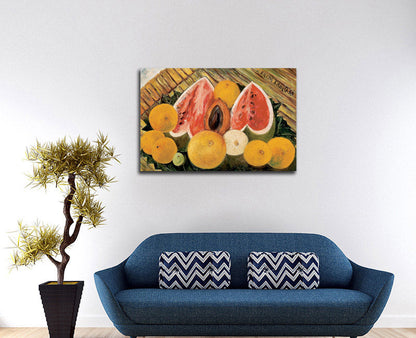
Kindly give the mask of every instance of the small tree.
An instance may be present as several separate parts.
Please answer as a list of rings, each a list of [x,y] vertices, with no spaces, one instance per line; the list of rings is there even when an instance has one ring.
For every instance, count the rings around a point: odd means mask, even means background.
[[[12,257],[14,267],[32,265],[45,256],[57,267],[57,284],[63,284],[65,270],[70,258],[65,249],[77,240],[82,224],[87,224],[93,227],[103,224],[105,220],[102,215],[104,208],[101,202],[96,199],[96,189],[101,188],[107,188],[110,183],[114,182],[114,177],[109,177],[105,172],[106,167],[114,160],[120,162],[114,152],[114,148],[108,145],[108,138],[99,132],[96,140],[92,143],[87,139],[77,138],[68,142],[65,137],[57,141],[43,144],[37,141],[35,145],[26,151],[27,159],[33,162],[33,174],[29,175],[30,183],[33,187],[42,187],[46,189],[48,185],[53,184],[64,191],[63,212],[65,219],[65,223],[62,236],[56,226],[35,224],[32,228],[19,222],[19,233],[16,240],[12,240],[15,248]],[[60,261],[56,256],[60,255]],[[75,223],[73,217],[77,218]]]

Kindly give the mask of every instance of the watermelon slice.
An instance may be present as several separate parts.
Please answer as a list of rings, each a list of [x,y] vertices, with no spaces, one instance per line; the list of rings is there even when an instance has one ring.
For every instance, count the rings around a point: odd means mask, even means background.
[[[231,111],[231,129],[241,130],[246,132],[250,139],[261,139],[266,141],[272,137],[273,137],[275,126],[273,109],[269,98],[260,86],[252,82],[246,86],[236,100]]]
[[[174,107],[178,113],[178,122],[175,128],[169,133],[172,137],[177,138],[187,134],[191,137],[204,129],[204,116],[208,109],[214,98],[214,88],[210,82],[205,76],[192,85],[184,92],[182,94],[174,105]]]

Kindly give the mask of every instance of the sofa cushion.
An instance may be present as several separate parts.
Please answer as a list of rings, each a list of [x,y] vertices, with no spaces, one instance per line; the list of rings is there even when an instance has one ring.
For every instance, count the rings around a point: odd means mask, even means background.
[[[319,259],[315,253],[307,252],[251,252],[248,257],[248,275],[247,273],[248,287],[251,289],[316,289],[319,285]]]
[[[239,289],[207,290],[173,290],[151,289],[130,289],[117,293],[116,298],[128,317],[138,324],[261,324],[352,324],[361,318],[369,307],[372,297],[358,291],[346,289],[283,290],[261,290]]]
[[[231,279],[230,270],[230,254],[225,251],[191,251],[189,252],[164,252],[160,255],[159,262],[159,287],[163,289],[220,289],[227,288],[230,284]]]
[[[251,251],[264,251],[273,252],[280,251],[315,252],[320,260],[320,288],[348,288],[352,277],[352,266],[348,259],[332,241],[322,235],[295,233],[169,233],[155,235],[148,238],[139,245],[126,261],[125,268],[126,280],[130,288],[158,288],[159,258],[160,254],[165,251],[194,251],[198,250],[211,251],[225,250],[231,254],[231,283],[230,288],[242,289],[247,287],[247,257]]]

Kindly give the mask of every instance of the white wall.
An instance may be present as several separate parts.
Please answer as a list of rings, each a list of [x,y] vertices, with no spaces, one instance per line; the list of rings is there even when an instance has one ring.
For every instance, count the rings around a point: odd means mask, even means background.
[[[109,170],[119,181],[101,196],[106,205],[107,225],[99,229],[83,229],[72,250],[66,278],[86,281],[79,317],[79,326],[111,326],[100,304],[93,281],[93,272],[120,262],[147,236],[158,232],[234,231],[310,232],[324,234],[334,240],[350,258],[364,265],[394,272],[397,280],[379,326],[416,326],[415,249],[416,160],[414,131],[416,126],[416,1],[268,1],[235,0],[139,1],[118,0],[26,1],[0,1],[0,75],[1,201],[0,326],[46,326],[37,289],[39,283],[55,278],[55,268],[47,260],[30,269],[8,272],[9,258],[7,231],[15,229],[18,218],[30,223],[37,218],[55,224],[62,224],[60,193],[26,189],[25,174],[31,168],[24,160],[25,147],[33,144],[36,138],[46,141],[67,135],[93,138],[99,129],[107,133],[120,154],[122,163]],[[147,66],[298,67],[298,171],[294,174],[252,175],[144,175],[138,173],[138,68]]]

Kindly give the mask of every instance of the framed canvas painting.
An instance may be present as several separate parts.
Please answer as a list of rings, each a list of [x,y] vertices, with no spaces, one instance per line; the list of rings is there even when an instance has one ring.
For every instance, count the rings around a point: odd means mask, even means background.
[[[296,68],[142,68],[140,72],[140,151],[139,166],[141,172],[268,172],[296,171]]]

